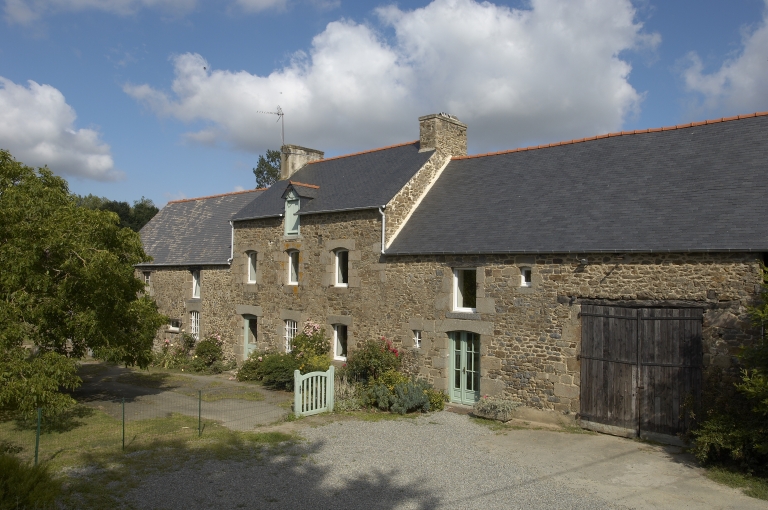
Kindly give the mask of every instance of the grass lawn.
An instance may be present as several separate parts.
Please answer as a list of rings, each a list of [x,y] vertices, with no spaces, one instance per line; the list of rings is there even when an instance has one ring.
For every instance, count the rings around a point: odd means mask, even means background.
[[[121,495],[138,484],[143,476],[167,469],[194,456],[196,459],[257,457],[283,449],[298,439],[294,436],[280,432],[234,432],[216,423],[206,422],[202,437],[198,436],[198,422],[196,418],[177,414],[168,417],[126,422],[125,451],[122,447],[122,431],[121,422],[96,409],[78,406],[57,422],[45,421],[40,440],[39,461],[47,463],[55,474],[64,481],[63,502],[67,508],[113,508],[121,502]],[[34,458],[35,424],[3,420],[0,424],[0,439],[5,449],[13,452],[26,461],[32,462]]]
[[[253,401],[260,401],[265,399],[264,394],[250,387],[242,385],[227,384],[223,381],[196,378],[167,372],[150,372],[136,370],[118,375],[116,382],[144,388],[159,389],[170,391],[192,397],[198,397],[198,391],[202,391],[202,401],[211,402],[226,399],[231,399]]]
[[[716,482],[735,488],[740,488],[747,495],[751,497],[764,500],[768,500],[768,479],[756,477],[746,474],[719,467],[712,467],[707,470],[707,477]]]

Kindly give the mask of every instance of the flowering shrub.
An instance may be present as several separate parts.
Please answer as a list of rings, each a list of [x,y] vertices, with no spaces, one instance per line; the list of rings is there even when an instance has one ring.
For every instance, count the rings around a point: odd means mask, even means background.
[[[229,365],[225,364],[223,352],[223,342],[219,333],[215,335],[211,335],[198,343],[195,349],[191,362],[191,369],[196,372],[213,373],[220,373],[225,370],[229,369]]]
[[[218,373],[233,368],[233,364],[225,362],[223,352],[223,341],[220,334],[212,334],[199,342],[191,335],[182,331],[180,337],[174,341],[165,340],[161,350],[154,354],[153,365],[169,369],[177,369],[207,373]]]
[[[397,370],[401,367],[401,362],[398,349],[393,346],[392,342],[383,337],[379,340],[370,340],[365,342],[361,347],[350,354],[347,361],[346,372],[351,378],[355,379],[370,380],[375,379],[389,370]]]
[[[299,370],[303,374],[315,371],[327,371],[330,365],[330,342],[325,336],[324,330],[317,323],[307,320],[301,333],[297,334],[292,343],[292,352],[285,353],[253,352],[242,365],[237,374],[237,380],[242,381],[261,381],[267,386],[292,391],[294,383],[294,370]]]

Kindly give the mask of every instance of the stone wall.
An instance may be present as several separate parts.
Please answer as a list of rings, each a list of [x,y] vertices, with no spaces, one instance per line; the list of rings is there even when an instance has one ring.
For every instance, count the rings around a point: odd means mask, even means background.
[[[225,357],[235,357],[232,348],[235,334],[233,330],[234,296],[235,287],[232,282],[230,269],[226,266],[201,266],[195,268],[200,270],[200,299],[192,299],[192,274],[190,268],[182,267],[142,268],[135,273],[140,277],[147,271],[151,271],[149,293],[155,300],[161,313],[172,319],[181,320],[181,327],[178,332],[171,329],[168,323],[159,329],[155,339],[155,348],[160,348],[166,339],[173,343],[177,341],[179,334],[183,331],[190,331],[190,311],[200,311],[200,334],[202,338],[209,334],[221,333],[225,341]]]
[[[584,299],[610,300],[645,306],[672,305],[682,302],[693,303],[705,308],[703,333],[706,365],[730,366],[740,344],[755,338],[746,309],[755,302],[762,281],[759,260],[751,254],[669,254],[610,256],[599,255],[509,256],[463,256],[389,257],[386,266],[386,296],[378,313],[388,318],[388,328],[381,331],[404,347],[413,349],[413,330],[422,330],[422,348],[415,350],[420,366],[419,373],[440,388],[448,389],[449,331],[464,330],[481,334],[481,393],[493,395],[503,395],[533,407],[569,412],[578,411],[580,364],[576,356],[580,351],[580,301]],[[477,267],[477,314],[452,313],[452,268]],[[532,287],[521,286],[521,267],[533,268]],[[579,262],[583,257],[590,261],[585,265]]]
[[[284,237],[281,218],[253,220],[235,223],[235,254],[232,267],[233,287],[236,297],[233,304],[241,313],[235,317],[235,340],[233,347],[241,358],[244,352],[243,313],[257,317],[257,349],[284,350],[284,320],[291,319],[301,323],[309,318],[323,325],[331,338],[333,324],[344,324],[348,326],[348,345],[351,352],[357,343],[369,338],[376,338],[386,326],[388,318],[376,312],[385,298],[385,268],[380,259],[380,215],[376,209],[360,211],[302,216],[299,237]],[[334,286],[334,251],[341,248],[349,251],[349,284],[345,287]],[[288,285],[288,250],[299,250],[299,285]],[[247,252],[257,252],[257,274],[255,283],[247,283]]]

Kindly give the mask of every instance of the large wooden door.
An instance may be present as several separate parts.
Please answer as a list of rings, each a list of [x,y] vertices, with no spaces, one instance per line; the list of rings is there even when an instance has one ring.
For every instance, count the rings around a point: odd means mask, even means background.
[[[645,437],[664,439],[685,430],[691,422],[684,410],[686,400],[696,401],[700,398],[701,388],[702,345],[701,330],[703,310],[695,308],[639,308],[584,304],[582,308],[581,391],[580,415],[583,427],[629,437]]]

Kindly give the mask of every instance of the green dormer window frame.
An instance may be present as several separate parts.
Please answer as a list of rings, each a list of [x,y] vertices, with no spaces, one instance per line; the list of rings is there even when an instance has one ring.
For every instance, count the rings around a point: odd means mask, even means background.
[[[300,198],[292,189],[285,198],[285,236],[298,236],[300,229],[299,211],[300,207]]]

